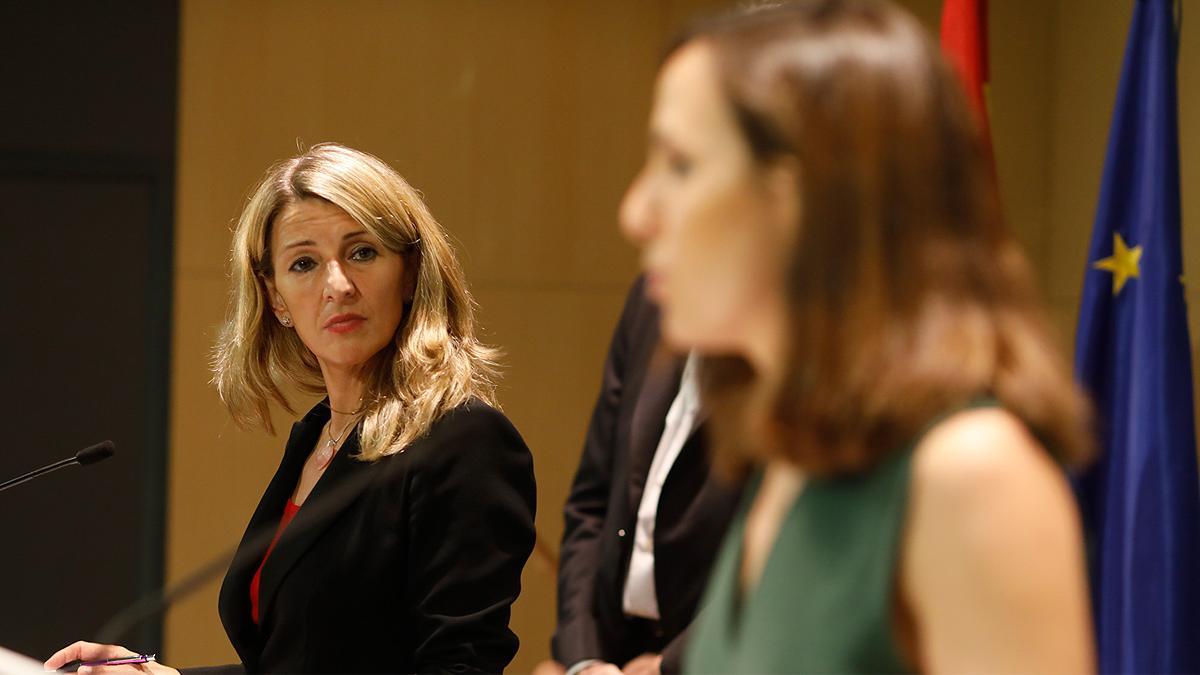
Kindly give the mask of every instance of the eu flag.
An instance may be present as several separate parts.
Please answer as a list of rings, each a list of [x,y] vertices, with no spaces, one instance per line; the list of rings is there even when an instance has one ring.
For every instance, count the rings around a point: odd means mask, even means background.
[[[1200,673],[1200,513],[1190,357],[1183,284],[1176,78],[1177,26],[1171,0],[1137,0],[1126,48],[1087,265],[1076,343],[1076,373],[1096,402],[1104,455],[1079,483],[1081,507],[1088,528],[1099,665],[1101,673]]]

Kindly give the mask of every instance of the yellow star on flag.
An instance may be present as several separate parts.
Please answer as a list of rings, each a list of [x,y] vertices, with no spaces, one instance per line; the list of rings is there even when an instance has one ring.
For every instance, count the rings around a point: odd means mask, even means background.
[[[1136,246],[1130,249],[1119,233],[1114,233],[1113,254],[1109,257],[1097,261],[1093,264],[1094,268],[1113,273],[1113,296],[1118,295],[1129,278],[1140,278],[1139,264],[1142,253],[1142,246]]]

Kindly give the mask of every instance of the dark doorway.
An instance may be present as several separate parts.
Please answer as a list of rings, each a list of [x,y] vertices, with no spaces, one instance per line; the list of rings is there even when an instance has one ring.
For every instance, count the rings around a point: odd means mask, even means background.
[[[8,291],[0,305],[0,365],[2,369],[5,442],[0,457],[0,481],[69,455],[104,438],[116,442],[117,457],[92,467],[72,467],[0,494],[0,645],[41,659],[73,639],[90,639],[109,616],[162,583],[171,289],[179,2],[154,0],[96,3],[79,0],[0,4],[0,70],[4,71],[0,128],[0,267]],[[161,624],[155,619],[123,639],[129,648],[157,651],[161,641]]]

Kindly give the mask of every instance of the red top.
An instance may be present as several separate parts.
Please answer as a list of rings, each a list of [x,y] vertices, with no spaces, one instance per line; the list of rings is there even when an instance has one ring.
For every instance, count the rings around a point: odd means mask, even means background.
[[[252,579],[249,590],[250,596],[252,619],[255,624],[259,624],[259,591],[262,569],[266,562],[281,534],[301,508],[289,499],[286,505],[279,525],[273,539]]]

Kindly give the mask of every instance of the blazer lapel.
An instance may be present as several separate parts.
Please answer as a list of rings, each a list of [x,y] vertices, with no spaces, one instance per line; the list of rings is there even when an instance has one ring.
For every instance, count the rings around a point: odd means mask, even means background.
[[[324,422],[320,411],[314,410],[302,420],[294,424],[280,465],[263,495],[247,526],[221,588],[219,606],[222,620],[227,629],[232,644],[245,664],[254,664],[258,651],[258,630],[251,618],[249,591],[250,582],[259,565],[282,516],[285,502],[293,492],[303,466],[307,452]]]
[[[636,514],[639,506],[649,469],[665,428],[665,418],[678,391],[685,359],[678,356],[673,356],[668,359],[652,358],[633,412],[630,445],[630,513]]]
[[[280,537],[263,567],[259,593],[259,611],[260,623],[264,622],[287,574],[347,507],[360,497],[375,473],[371,470],[377,465],[361,462],[352,456],[358,452],[357,432],[352,434],[337,453],[292,521]]]

